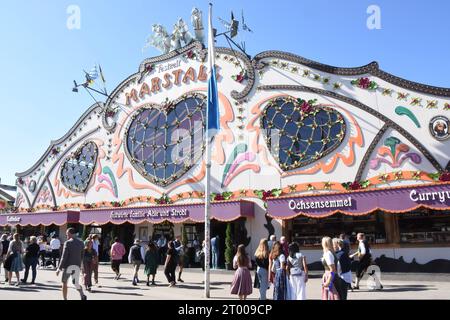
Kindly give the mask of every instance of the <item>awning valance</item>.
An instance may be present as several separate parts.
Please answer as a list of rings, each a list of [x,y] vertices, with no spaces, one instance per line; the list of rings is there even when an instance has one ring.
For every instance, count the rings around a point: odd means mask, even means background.
[[[349,191],[342,193],[324,193],[312,195],[271,198],[267,200],[268,210],[268,214],[272,217],[278,219],[290,219],[300,215],[319,218],[331,215],[339,212],[348,215],[364,215],[377,210],[381,210],[392,213],[398,213],[407,212],[422,207],[438,210],[450,210],[450,183],[440,183],[438,184],[419,185],[411,186]]]
[[[195,204],[175,204],[161,205],[149,207],[118,208],[81,210],[79,222],[86,225],[93,224],[97,224],[101,225],[106,223],[121,224],[126,222],[136,224],[147,222],[158,224],[164,221],[169,221],[173,223],[180,223],[188,221],[199,222],[204,222],[204,213],[205,203],[199,203]],[[211,203],[211,219],[215,219],[221,221],[232,221],[242,217],[254,217],[254,203],[249,201],[239,200],[241,201],[224,201]]]
[[[53,224],[56,225],[61,226],[68,223],[78,223],[79,219],[80,212],[76,211],[64,211],[62,212],[57,212],[35,213],[16,213],[4,214],[0,215],[0,226],[12,226],[16,225],[25,226],[29,225],[34,226],[40,226],[38,225],[48,226]]]

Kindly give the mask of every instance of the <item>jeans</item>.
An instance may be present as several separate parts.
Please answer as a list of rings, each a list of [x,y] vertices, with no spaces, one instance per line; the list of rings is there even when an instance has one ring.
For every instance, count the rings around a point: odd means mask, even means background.
[[[259,290],[260,294],[260,300],[266,300],[266,293],[268,289],[269,285],[268,280],[268,270],[260,267],[258,267],[257,270],[257,275],[259,280],[260,286]]]
[[[99,258],[97,257],[93,259],[93,269],[94,279],[97,284],[98,282],[98,276],[99,262]]]
[[[212,267],[213,269],[217,269],[218,268],[218,264],[219,252],[214,250],[212,252]]]
[[[34,283],[36,278],[37,273],[36,269],[38,262],[38,257],[30,257],[24,259],[25,268],[24,281],[25,282],[27,281],[30,267],[31,267],[32,271],[32,283]]]

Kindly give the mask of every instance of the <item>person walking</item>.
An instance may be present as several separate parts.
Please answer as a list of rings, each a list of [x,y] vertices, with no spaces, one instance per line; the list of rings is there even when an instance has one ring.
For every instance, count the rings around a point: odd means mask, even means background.
[[[266,300],[266,294],[269,287],[269,250],[268,241],[265,239],[261,239],[258,247],[255,253],[255,259],[257,268],[256,273],[259,283],[260,300]]]
[[[174,247],[177,252],[178,261],[177,262],[179,269],[178,277],[177,281],[182,283],[184,282],[181,278],[184,266],[184,255],[185,253],[184,246],[181,241],[181,236],[177,236],[174,242]]]
[[[289,300],[289,295],[290,291],[286,271],[286,257],[282,250],[282,246],[280,242],[276,241],[274,244],[269,257],[269,268],[274,274],[273,285],[274,283],[273,300]]]
[[[99,267],[100,251],[100,242],[99,237],[96,233],[92,238],[92,247],[96,252],[96,254],[93,261],[93,273],[94,277],[95,285],[98,285],[98,271]]]
[[[110,254],[111,258],[111,267],[113,271],[114,271],[116,275],[114,279],[118,281],[121,275],[120,272],[120,265],[122,261],[123,257],[126,253],[126,251],[124,245],[120,242],[118,237],[116,237],[112,246],[111,245],[111,250]]]
[[[39,250],[39,259],[41,260],[40,264],[41,268],[45,268],[45,260],[47,249],[47,242],[44,236],[40,236],[38,240]]]
[[[335,252],[336,257],[338,261],[337,268],[337,272],[346,285],[342,288],[341,293],[341,300],[347,300],[348,289],[351,288],[352,279],[351,264],[351,259],[348,253],[345,249],[345,244],[341,237],[340,239],[335,238],[333,241],[333,245]]]
[[[202,247],[198,254],[200,258],[200,262],[203,273],[205,270],[205,264],[206,246],[206,242],[204,239],[202,243]]]
[[[52,241],[51,239],[50,244],[52,259],[53,265],[56,270],[57,267],[57,259],[59,262],[60,257],[61,243],[56,234],[55,233],[52,237]]]
[[[24,252],[24,248],[23,244],[20,240],[20,237],[18,233],[13,234],[13,239],[10,243],[6,256],[7,256],[6,262],[8,273],[8,281],[9,285],[12,285],[12,274],[15,273],[17,280],[16,286],[20,286],[20,273],[23,269],[22,255]]]
[[[29,271],[29,270],[31,266],[32,274],[32,279],[31,284],[35,284],[35,282],[37,274],[37,270],[36,270],[38,263],[39,252],[40,250],[39,246],[37,243],[37,239],[35,236],[31,236],[33,237],[30,237],[30,243],[26,249],[25,252],[24,265],[25,263],[25,272],[23,280],[22,278],[22,283],[26,284],[27,283]]]
[[[91,292],[92,288],[92,276],[95,266],[95,261],[97,257],[97,253],[93,248],[93,241],[87,241],[89,242],[85,243],[85,247],[83,253],[83,261],[82,266],[83,266],[82,270],[83,274],[85,289],[90,292]]]
[[[251,294],[253,290],[252,285],[252,279],[251,274],[249,269],[252,268],[251,258],[246,254],[245,247],[242,243],[237,247],[237,252],[233,260],[233,268],[236,269],[233,280],[231,286],[231,295],[238,295],[240,300],[246,300],[247,296]]]
[[[290,290],[290,300],[306,300],[306,284],[308,280],[308,269],[307,265],[306,258],[300,251],[298,243],[294,242],[289,247],[289,256],[287,260],[287,273],[289,278]]]
[[[364,275],[364,274],[371,263],[371,251],[368,242],[365,238],[364,233],[359,233],[355,236],[358,242],[358,251],[353,254],[349,257],[353,259],[356,255],[358,258],[358,264],[356,274],[356,282],[353,288],[354,290],[358,290],[360,281]]]
[[[334,277],[338,277],[337,272],[335,258],[333,250],[332,238],[328,237],[322,237],[322,244],[323,252],[322,263],[325,270],[322,279],[322,300],[339,300],[340,298],[337,289],[335,285]]]
[[[140,266],[143,262],[144,264],[145,254],[144,249],[140,244],[140,239],[135,239],[134,244],[130,249],[129,253],[128,260],[130,264],[133,264],[134,268],[134,272],[132,284],[135,286],[139,283],[138,273],[139,273]]]
[[[3,234],[1,238],[1,242],[2,250],[0,253],[2,263],[3,261],[3,265],[5,276],[5,283],[8,282],[8,272],[6,268],[5,267],[5,262],[7,258],[7,254],[9,246],[10,241],[8,241],[8,237],[7,234]]]
[[[158,251],[155,244],[151,241],[150,241],[148,245],[148,247],[145,254],[145,266],[144,273],[145,273],[147,277],[147,281],[146,285],[150,287],[150,276],[152,276],[152,280],[151,285],[156,285],[155,282],[155,276],[157,272],[158,264]]]
[[[219,249],[219,236],[217,235],[211,239],[211,244],[212,262],[212,269],[218,269],[218,265],[219,255],[220,254]]]
[[[172,287],[176,285],[175,276],[175,272],[177,264],[177,252],[174,247],[173,241],[169,241],[165,264],[164,265],[164,272],[169,283],[169,287]]]
[[[69,277],[72,277],[78,291],[82,300],[87,300],[86,296],[83,292],[81,285],[79,285],[79,271],[81,271],[81,267],[84,253],[84,245],[82,241],[76,237],[76,230],[73,228],[67,228],[66,235],[68,240],[64,243],[62,255],[56,273],[57,277],[62,270],[62,289],[63,299],[67,301],[67,294],[68,288],[67,284]]]

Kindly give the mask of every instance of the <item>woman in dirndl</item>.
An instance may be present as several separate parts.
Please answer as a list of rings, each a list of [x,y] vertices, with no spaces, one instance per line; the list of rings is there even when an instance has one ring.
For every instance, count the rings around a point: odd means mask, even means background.
[[[238,295],[240,300],[246,300],[248,295],[252,294],[253,290],[252,285],[252,279],[251,274],[249,270],[252,266],[251,261],[245,250],[245,246],[241,244],[238,247],[237,252],[233,260],[233,266],[236,271],[231,286],[231,294]]]
[[[281,243],[277,241],[273,244],[272,250],[270,254],[270,258],[269,269],[275,274],[273,282],[274,286],[273,299],[276,300],[290,300],[290,293],[288,280],[286,272],[286,258],[282,251],[282,247]]]
[[[12,273],[15,273],[17,280],[16,286],[20,286],[20,273],[24,268],[22,259],[22,255],[24,252],[24,247],[21,241],[18,233],[15,233],[13,237],[13,241],[10,242],[7,254],[7,259],[10,259],[10,265],[8,271],[8,279],[9,285],[12,285]]]

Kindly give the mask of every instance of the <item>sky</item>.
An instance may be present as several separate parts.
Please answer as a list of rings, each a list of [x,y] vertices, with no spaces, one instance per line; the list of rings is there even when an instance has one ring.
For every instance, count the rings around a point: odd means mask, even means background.
[[[0,2],[0,177],[3,184],[15,184],[15,173],[27,170],[40,158],[52,140],[57,140],[67,132],[87,108],[93,104],[93,100],[83,91],[77,94],[72,92],[73,80],[83,81],[83,69],[89,70],[94,64],[101,63],[110,93],[124,78],[136,72],[142,60],[160,54],[154,48],[142,49],[154,23],[162,23],[169,31],[180,16],[189,24],[191,11],[194,5],[203,11],[204,23],[207,27],[208,0],[163,1],[147,0],[15,0]],[[323,63],[341,67],[354,67],[377,61],[383,70],[406,79],[435,86],[450,87],[450,25],[448,21],[450,1],[444,0],[347,0],[336,1],[314,0],[278,0],[274,1],[238,0],[219,1],[214,2],[213,23],[215,28],[223,29],[217,17],[227,20],[232,10],[239,19],[243,10],[247,24],[255,32],[242,34],[241,40],[245,40],[248,53],[252,56],[267,50],[287,51]],[[381,29],[369,29],[366,22],[372,13],[366,13],[370,5],[377,5],[381,14]],[[69,29],[66,24],[72,13],[67,10],[72,4],[80,9],[80,28]]]

